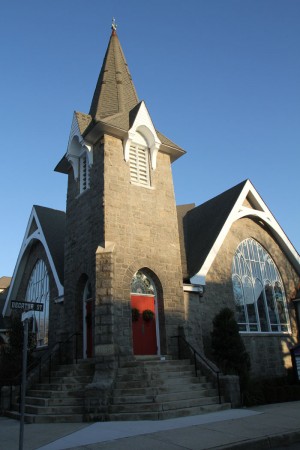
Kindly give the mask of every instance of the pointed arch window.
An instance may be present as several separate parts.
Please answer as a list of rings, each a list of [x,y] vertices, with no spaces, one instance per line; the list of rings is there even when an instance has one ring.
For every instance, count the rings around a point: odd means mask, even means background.
[[[232,266],[232,274],[233,290],[240,332],[265,332],[267,333],[290,332],[290,325],[288,315],[287,305],[282,280],[278,270],[274,262],[271,257],[267,252],[258,242],[253,239],[249,238],[240,243],[234,255]]]
[[[49,278],[46,266],[43,260],[38,260],[32,271],[27,287],[25,298],[25,301],[32,302],[40,303],[44,304],[42,312],[34,312],[34,317],[36,328],[37,343],[37,347],[48,345],[49,314]]]

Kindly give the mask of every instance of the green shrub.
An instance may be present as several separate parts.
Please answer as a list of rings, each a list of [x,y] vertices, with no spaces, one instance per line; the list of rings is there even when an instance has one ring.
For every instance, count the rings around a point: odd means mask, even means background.
[[[250,359],[248,354],[246,351],[244,343],[239,333],[238,325],[235,319],[233,311],[228,308],[224,308],[216,315],[213,321],[213,330],[211,334],[211,342],[213,355],[216,362],[224,374],[234,374],[240,376],[241,389],[244,390],[248,382],[250,367]]]

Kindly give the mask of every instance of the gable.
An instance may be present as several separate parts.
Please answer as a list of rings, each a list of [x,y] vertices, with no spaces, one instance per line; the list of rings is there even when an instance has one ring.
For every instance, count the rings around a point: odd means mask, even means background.
[[[277,242],[299,275],[300,273],[300,260],[299,255],[268,208],[255,189],[250,180],[246,180],[196,208],[188,213],[184,218],[184,226],[188,237],[186,246],[188,271],[191,282],[195,284],[205,284],[205,278],[217,254],[233,223],[238,220],[244,217],[251,217],[263,224],[267,227],[269,232]]]
[[[33,206],[17,261],[3,311],[3,315],[8,315],[10,311],[10,301],[14,298],[18,291],[30,249],[35,242],[39,241],[45,250],[59,296],[62,296],[64,292],[63,284],[64,266],[64,245],[65,223],[65,213],[61,211],[56,210],[39,206]]]

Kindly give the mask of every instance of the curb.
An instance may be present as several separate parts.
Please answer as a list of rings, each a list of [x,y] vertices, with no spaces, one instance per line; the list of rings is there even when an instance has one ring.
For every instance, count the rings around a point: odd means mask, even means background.
[[[281,446],[291,445],[300,442],[300,431],[293,431],[295,432],[290,432],[267,436],[262,438],[248,439],[246,441],[242,441],[230,444],[226,444],[225,446],[219,446],[215,449],[222,450],[263,450],[275,448]]]

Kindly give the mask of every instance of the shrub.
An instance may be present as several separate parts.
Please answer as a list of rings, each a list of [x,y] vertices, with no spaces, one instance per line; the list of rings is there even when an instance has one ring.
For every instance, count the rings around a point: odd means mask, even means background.
[[[250,359],[248,354],[246,351],[244,343],[239,333],[238,325],[235,319],[233,311],[228,308],[224,308],[216,315],[213,321],[213,330],[211,334],[211,340],[213,355],[216,362],[224,374],[234,374],[240,376],[241,389],[244,390],[248,382],[250,367]]]

